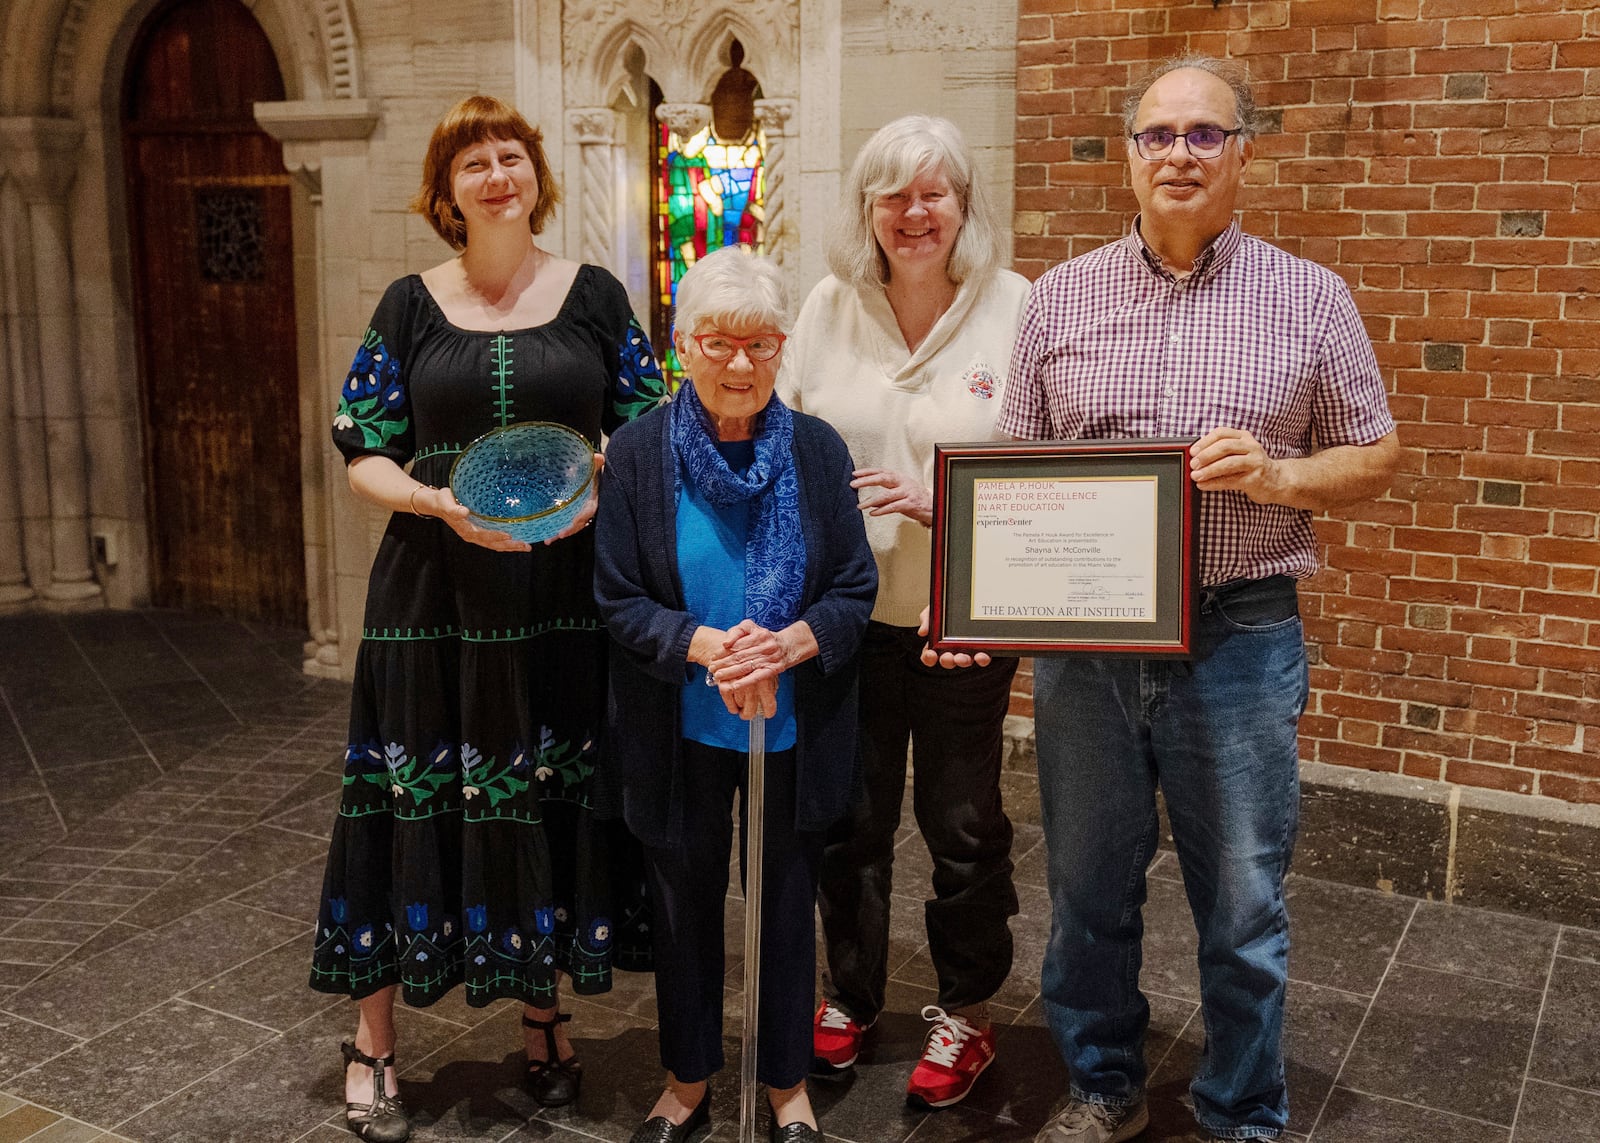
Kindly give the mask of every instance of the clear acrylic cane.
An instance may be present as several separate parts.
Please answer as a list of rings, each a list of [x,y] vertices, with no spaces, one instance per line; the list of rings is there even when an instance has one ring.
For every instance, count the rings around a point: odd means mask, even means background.
[[[749,723],[748,768],[745,801],[744,848],[745,852],[744,1019],[741,1056],[740,1143],[756,1143],[757,1095],[756,1065],[759,1012],[762,875],[764,825],[764,801],[765,715],[758,710]]]

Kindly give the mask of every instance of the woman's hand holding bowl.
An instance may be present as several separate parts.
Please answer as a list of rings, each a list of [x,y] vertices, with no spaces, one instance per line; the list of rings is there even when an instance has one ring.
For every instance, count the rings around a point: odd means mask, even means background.
[[[577,533],[591,523],[597,511],[599,492],[599,480],[604,464],[604,455],[596,451],[594,455],[594,471],[585,505],[569,525],[556,535],[544,541],[547,546]]]
[[[524,552],[532,550],[529,544],[513,539],[507,532],[483,528],[473,520],[470,510],[458,502],[449,487],[429,488],[416,492],[414,499],[417,510],[423,515],[437,517],[454,531],[463,540],[494,551],[511,552]]]

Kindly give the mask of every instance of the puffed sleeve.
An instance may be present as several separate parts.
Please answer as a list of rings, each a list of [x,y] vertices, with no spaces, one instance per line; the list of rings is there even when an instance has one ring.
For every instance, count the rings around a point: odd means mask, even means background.
[[[338,407],[333,422],[333,441],[348,463],[362,456],[382,455],[404,465],[414,453],[414,434],[407,381],[406,356],[411,341],[413,314],[410,279],[401,279],[390,286],[375,311],[339,393]]]
[[[660,365],[646,333],[632,312],[624,289],[613,278],[607,307],[611,312],[615,360],[611,372],[613,379],[610,397],[603,414],[603,430],[609,435],[620,425],[633,420],[669,400],[669,390]]]

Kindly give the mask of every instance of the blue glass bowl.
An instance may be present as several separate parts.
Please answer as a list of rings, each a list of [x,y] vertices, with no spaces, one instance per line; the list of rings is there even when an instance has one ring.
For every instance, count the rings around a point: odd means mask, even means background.
[[[450,471],[449,485],[458,502],[469,509],[475,522],[485,528],[507,532],[515,539],[535,544],[553,537],[569,526],[584,506],[595,475],[594,448],[584,436],[561,424],[532,420],[504,426],[479,437],[460,453]]]

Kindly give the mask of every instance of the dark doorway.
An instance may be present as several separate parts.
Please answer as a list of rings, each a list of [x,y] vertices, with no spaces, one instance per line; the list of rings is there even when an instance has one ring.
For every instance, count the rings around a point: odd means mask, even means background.
[[[174,0],[154,10],[136,37],[124,89],[122,117],[142,398],[154,601],[162,606],[219,610],[235,617],[303,628],[306,620],[296,331],[294,317],[290,188],[279,145],[255,125],[252,103],[284,99],[282,79],[268,39],[239,0]]]

